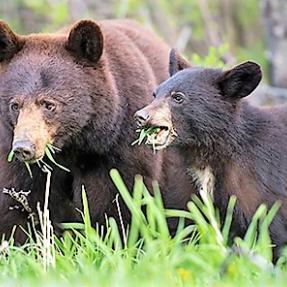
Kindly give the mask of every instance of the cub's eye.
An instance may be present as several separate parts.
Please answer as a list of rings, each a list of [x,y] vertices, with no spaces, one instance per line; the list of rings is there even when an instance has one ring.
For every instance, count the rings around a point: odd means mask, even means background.
[[[171,95],[173,101],[179,104],[183,102],[185,95],[183,93],[179,92],[172,92]]]
[[[20,105],[18,103],[14,102],[15,103],[12,103],[10,107],[12,111],[16,112],[17,111],[20,109]]]
[[[43,101],[42,103],[43,109],[44,107],[47,111],[51,112],[55,110],[56,106],[54,103],[46,101]]]

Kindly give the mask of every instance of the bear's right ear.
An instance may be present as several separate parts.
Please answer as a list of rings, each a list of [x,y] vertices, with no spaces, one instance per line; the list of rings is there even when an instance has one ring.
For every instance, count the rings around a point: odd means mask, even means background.
[[[175,49],[173,49],[170,51],[169,58],[169,73],[171,77],[179,71],[190,67],[192,66],[183,58],[177,53]]]
[[[247,96],[257,87],[260,82],[262,78],[262,72],[260,66],[256,63],[248,61],[236,66],[232,69],[223,73],[223,75],[219,78],[218,83],[219,87],[221,90],[222,94],[230,98],[239,99]]]
[[[11,59],[18,51],[20,51],[23,45],[18,36],[15,34],[13,32],[5,22],[1,21],[0,22],[0,62]]]
[[[99,26],[94,22],[90,20],[82,20],[73,26],[68,37],[68,41],[66,46],[67,50],[71,51],[77,58],[85,59],[91,61],[95,63],[99,60],[103,52],[103,45],[104,41],[102,32]]]

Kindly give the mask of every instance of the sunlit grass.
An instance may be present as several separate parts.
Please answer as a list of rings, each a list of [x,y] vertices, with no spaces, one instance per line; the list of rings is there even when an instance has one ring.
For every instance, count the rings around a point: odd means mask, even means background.
[[[286,286],[286,258],[284,254],[275,265],[271,263],[272,246],[268,232],[268,227],[278,208],[277,203],[268,211],[265,205],[260,206],[255,215],[244,238],[236,238],[232,243],[229,236],[236,199],[231,197],[229,204],[226,218],[221,221],[217,210],[208,194],[202,194],[189,202],[187,211],[168,209],[164,209],[159,188],[154,184],[153,196],[149,193],[140,176],[136,176],[133,190],[129,191],[119,174],[116,170],[111,170],[111,176],[120,196],[130,210],[132,220],[128,227],[117,224],[115,218],[106,218],[105,233],[102,227],[93,228],[89,214],[89,206],[84,187],[82,191],[83,204],[82,223],[65,223],[60,226],[69,230],[60,238],[42,231],[41,239],[35,242],[31,237],[24,247],[14,247],[12,239],[0,247],[0,260],[1,284],[8,285],[45,286],[49,285],[90,286],[272,286]],[[172,218],[178,218],[178,227],[173,237],[170,233],[166,222]],[[187,226],[184,224],[187,219],[192,220],[195,224]],[[119,218],[122,211],[119,209]]]

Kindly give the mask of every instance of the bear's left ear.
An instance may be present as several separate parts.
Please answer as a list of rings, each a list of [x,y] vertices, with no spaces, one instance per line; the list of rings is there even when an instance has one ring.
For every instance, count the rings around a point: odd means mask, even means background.
[[[177,53],[175,49],[173,49],[170,51],[169,58],[169,71],[170,77],[177,73],[178,71],[191,67],[191,65],[183,58]]]
[[[24,44],[24,43],[20,38],[19,36],[14,33],[6,23],[0,20],[0,62],[11,59],[13,56],[21,50]]]
[[[260,82],[262,78],[262,74],[261,69],[259,65],[251,61],[247,61],[237,66],[230,70],[223,73],[223,74],[217,82],[222,93],[224,95],[230,98],[242,98],[247,96],[257,87]]]
[[[104,41],[102,32],[99,26],[94,22],[90,20],[82,20],[73,26],[68,37],[68,41],[66,46],[67,50],[71,51],[77,58],[85,59],[91,61],[95,63],[99,60],[103,52]]]

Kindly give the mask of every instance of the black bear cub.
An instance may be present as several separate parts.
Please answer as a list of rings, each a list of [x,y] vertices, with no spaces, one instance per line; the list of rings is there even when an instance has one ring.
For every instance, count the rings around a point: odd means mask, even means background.
[[[281,206],[270,227],[270,234],[275,247],[275,256],[277,256],[280,247],[287,242],[287,204],[286,200],[287,188],[287,107],[263,108],[252,107],[245,98],[256,88],[262,77],[261,69],[256,63],[246,62],[224,72],[220,69],[200,68],[193,68],[172,49],[170,56],[170,78],[164,82],[155,90],[153,102],[135,114],[136,120],[141,127],[159,127],[153,142],[154,147],[158,150],[171,146],[176,146],[184,156],[189,167],[189,172],[199,189],[203,189],[211,193],[223,219],[230,195],[236,195],[237,201],[233,219],[233,234],[242,236],[258,206],[264,202],[269,208],[277,201],[281,201]]]

